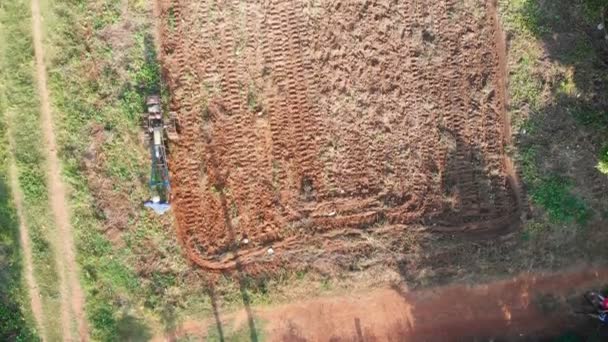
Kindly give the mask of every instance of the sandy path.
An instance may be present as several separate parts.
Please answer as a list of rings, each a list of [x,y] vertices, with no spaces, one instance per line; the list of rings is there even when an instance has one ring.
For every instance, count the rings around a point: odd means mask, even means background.
[[[60,288],[62,307],[61,311],[64,340],[73,340],[71,325],[74,320],[78,324],[79,340],[88,340],[88,329],[84,309],[84,295],[78,279],[78,268],[76,262],[73,237],[66,197],[66,192],[60,176],[60,163],[57,156],[55,138],[52,123],[52,116],[47,85],[47,78],[45,65],[44,50],[42,39],[42,20],[39,0],[32,0],[33,33],[36,64],[36,73],[41,105],[42,128],[45,142],[45,152],[48,162],[48,177],[49,197],[55,221],[58,228],[56,256],[61,283]]]
[[[29,229],[25,217],[23,207],[23,196],[18,179],[18,172],[15,160],[13,156],[14,146],[15,146],[10,124],[11,118],[7,118],[7,133],[10,149],[9,158],[9,181],[17,216],[19,221],[20,246],[21,245],[24,264],[24,275],[28,289],[28,293],[30,298],[30,304],[35,321],[41,338],[46,341],[46,329],[43,318],[43,311],[39,288],[34,277],[32,257],[32,252]]]
[[[608,280],[608,269],[588,269],[590,270],[552,274],[524,274],[511,279],[473,286],[456,285],[412,292],[388,288],[339,297],[327,297],[297,302],[270,308],[253,308],[254,316],[262,322],[263,334],[268,341],[468,341],[478,338],[487,340],[498,337],[522,337],[548,332],[553,333],[562,331],[574,323],[571,309],[566,304],[566,297],[578,297],[579,292],[605,285]],[[187,321],[174,336],[196,335],[205,336],[214,321],[199,323]],[[226,316],[223,322],[240,322],[247,325],[247,314],[244,310],[235,314]],[[540,304],[544,297],[560,304],[557,309],[543,313]]]

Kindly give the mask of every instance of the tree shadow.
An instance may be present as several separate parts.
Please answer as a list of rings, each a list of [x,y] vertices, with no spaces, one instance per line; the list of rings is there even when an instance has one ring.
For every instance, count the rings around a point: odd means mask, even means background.
[[[218,335],[218,339],[220,342],[224,342],[224,331],[219,311],[219,307],[217,301],[217,295],[215,291],[215,287],[214,284],[210,283],[207,288],[208,294],[210,298],[212,306],[213,314],[215,322]]]
[[[504,233],[514,230],[518,226],[522,203],[516,181],[506,172],[502,172],[507,168],[505,159],[497,164],[491,165],[485,160],[485,153],[480,146],[471,145],[461,132],[439,127],[445,140],[450,140],[451,150],[447,156],[441,182],[444,200],[443,209],[433,216],[433,221],[443,226],[434,230],[451,232]]]
[[[11,190],[5,182],[4,177],[0,177],[0,291],[0,340],[6,341],[21,340],[37,340],[34,330],[29,325],[31,322],[27,320],[22,306],[30,303],[20,303],[15,299],[20,298],[25,299],[22,281],[23,277],[22,273],[23,269],[21,252],[20,247],[20,239],[19,224],[11,198]]]
[[[235,229],[232,224],[230,210],[223,187],[219,188],[221,208],[225,219],[225,226],[228,228],[230,239],[233,243],[232,251],[236,256],[235,260],[236,264],[236,279],[238,282],[242,300],[247,317],[247,320],[249,328],[250,339],[252,342],[256,342],[259,340],[254,316],[251,306],[251,298],[248,289],[249,285],[247,279],[248,276],[245,271],[243,264],[238,255],[238,243],[236,243],[236,236]]]
[[[229,247],[229,252],[236,256],[235,259],[236,269],[234,273],[224,273],[231,279],[236,279],[238,283],[242,301],[247,317],[249,332],[249,339],[253,342],[259,341],[258,330],[255,320],[253,311],[251,307],[252,302],[249,292],[249,278],[244,266],[240,259],[238,251],[239,247],[235,228],[232,223],[231,216],[230,207],[226,196],[225,181],[227,174],[221,174],[215,154],[211,154],[208,166],[214,175],[214,185],[218,192],[222,214],[224,218],[224,224],[228,231],[228,239],[232,242]],[[209,293],[211,298],[217,329],[221,340],[223,340],[225,332],[222,326],[213,285],[209,285]]]
[[[523,84],[516,83],[519,76],[515,70],[511,75],[512,100],[509,110],[520,118],[515,137],[523,179],[533,203],[546,211],[552,223],[570,226],[600,226],[608,216],[608,177],[597,169],[608,142],[608,44],[604,37],[606,30],[598,30],[597,26],[602,20],[602,6],[608,9],[607,3],[579,0],[556,0],[552,1],[528,0],[514,15],[519,17],[524,29],[513,28],[507,29],[508,44],[514,55],[521,54],[530,56],[529,61],[512,61],[518,69],[523,62],[529,63]],[[530,33],[538,41],[540,49],[535,47],[523,52],[517,50],[518,36]],[[518,93],[520,87],[530,86],[528,95]],[[535,216],[543,215],[536,210]],[[586,235],[588,230],[580,230]]]
[[[126,314],[117,320],[117,331],[118,335],[122,341],[138,342],[149,341],[152,337],[152,333],[149,327],[145,323],[144,321],[133,316],[128,314]]]

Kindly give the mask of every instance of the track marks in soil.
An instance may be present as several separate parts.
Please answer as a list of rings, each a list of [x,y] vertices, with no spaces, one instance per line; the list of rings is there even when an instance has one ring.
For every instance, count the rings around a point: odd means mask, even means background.
[[[518,201],[506,170],[508,165],[504,150],[504,95],[495,36],[499,30],[491,9],[484,1],[407,2],[376,1],[354,2],[337,0],[313,2],[269,0],[265,1],[220,0],[202,2],[183,0],[161,2],[162,56],[172,96],[171,109],[177,113],[184,127],[181,141],[172,147],[171,161],[179,236],[191,258],[202,266],[214,269],[230,268],[239,261],[259,259],[269,246],[285,251],[290,246],[322,243],[325,236],[382,222],[394,224],[424,223],[438,230],[497,231],[512,226],[518,218]],[[168,24],[169,13],[176,26]],[[240,243],[245,237],[251,242],[246,245]]]
[[[41,106],[42,133],[45,141],[44,150],[46,156],[50,205],[53,213],[57,231],[55,256],[59,272],[61,301],[62,330],[64,335],[64,340],[88,340],[88,329],[84,309],[84,294],[80,285],[78,269],[76,262],[74,240],[71,227],[66,192],[60,174],[61,167],[59,162],[53,129],[50,100],[47,82],[44,47],[42,37],[42,19],[39,0],[32,0],[31,4],[33,24],[33,36],[36,70],[36,75]],[[72,335],[72,322],[77,323],[78,339]]]
[[[9,181],[13,199],[19,224],[20,246],[21,245],[24,264],[24,277],[27,285],[31,308],[40,337],[44,340],[47,338],[46,329],[40,291],[34,275],[34,271],[32,259],[32,248],[29,230],[23,207],[24,201],[19,182],[17,166],[13,156],[14,146],[13,134],[11,128],[11,118],[6,118],[7,122],[7,129],[6,134],[8,138],[10,151],[9,158]]]

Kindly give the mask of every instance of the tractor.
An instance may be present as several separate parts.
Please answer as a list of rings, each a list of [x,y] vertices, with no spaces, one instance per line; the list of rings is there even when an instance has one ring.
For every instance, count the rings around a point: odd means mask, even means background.
[[[147,111],[142,114],[142,125],[144,136],[144,143],[149,146],[151,157],[151,170],[149,184],[152,194],[152,200],[145,202],[145,206],[151,208],[158,214],[162,214],[170,209],[171,193],[170,177],[167,160],[167,151],[165,137],[171,141],[179,140],[178,129],[178,123],[176,115],[172,112],[167,118],[163,114],[161,99],[160,95],[151,95],[146,98],[146,105]]]

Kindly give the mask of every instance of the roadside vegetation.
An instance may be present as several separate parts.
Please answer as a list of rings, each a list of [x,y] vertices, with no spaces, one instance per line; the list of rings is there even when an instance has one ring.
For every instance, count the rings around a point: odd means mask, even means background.
[[[602,12],[606,4],[600,0],[557,1],[518,0],[514,1],[501,1],[501,12],[509,46],[509,78],[510,110],[516,134],[517,151],[515,157],[519,162],[521,174],[533,206],[545,212],[548,219],[545,226],[579,228],[598,222],[606,213],[606,199],[599,189],[606,186],[606,180],[600,177],[605,164],[608,121],[606,85],[606,62],[604,58],[608,44],[603,38],[604,32],[596,28],[602,21]],[[537,228],[541,212],[534,212],[534,216]]]
[[[2,183],[0,193],[1,198],[0,209],[1,228],[0,263],[11,266],[6,268],[0,267],[2,273],[7,270],[6,279],[0,281],[3,300],[17,300],[0,309],[0,325],[5,324],[3,320],[9,317],[8,326],[0,327],[0,340],[17,340],[28,341],[36,338],[30,327],[34,327],[31,317],[25,321],[21,316],[29,307],[21,273],[17,220],[9,199],[10,193],[6,184],[7,154],[11,152],[17,165],[19,184],[24,197],[24,215],[30,230],[35,276],[39,285],[44,312],[60,312],[59,286],[54,255],[53,237],[55,228],[50,213],[47,192],[44,162],[40,149],[42,143],[40,134],[39,105],[34,76],[33,65],[34,61],[31,28],[31,14],[28,2],[20,0],[0,3],[0,114],[2,125],[0,153],[2,158],[1,169]],[[48,340],[61,340],[60,314],[45,315],[44,323]],[[15,151],[8,151],[9,146],[7,132],[9,124]],[[16,335],[1,335],[13,331]]]
[[[146,153],[139,139],[139,116],[143,109],[145,95],[159,87],[159,73],[150,39],[151,26],[146,17],[148,1],[129,2],[126,8],[123,1],[72,1],[51,1],[48,15],[52,24],[46,27],[48,34],[49,78],[53,103],[57,113],[57,130],[60,157],[64,164],[64,178],[71,188],[71,211],[79,262],[83,271],[83,287],[86,293],[86,309],[93,339],[103,341],[148,339],[152,334],[151,322],[159,321],[173,303],[171,294],[166,291],[175,285],[175,272],[185,267],[169,230],[140,209],[145,196],[147,171],[146,164]],[[141,259],[148,256],[156,260]]]
[[[0,127],[0,285],[0,334],[0,341],[31,341],[38,340],[35,329],[35,325],[30,313],[27,289],[22,276],[22,257],[20,249],[18,224],[15,209],[12,204],[11,191],[8,185],[8,142],[6,134],[6,126],[2,123]],[[4,87],[0,89],[0,118],[4,119],[7,111]],[[3,65],[3,59],[0,59],[0,66]],[[0,11],[0,18],[5,14]],[[5,26],[0,25],[0,31]],[[4,40],[0,38],[0,45]]]

